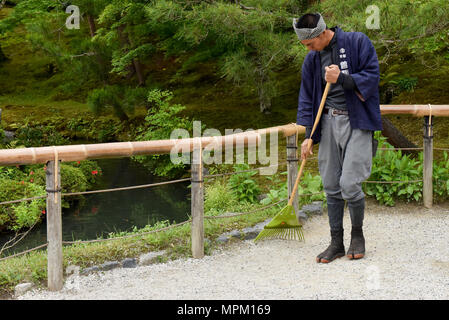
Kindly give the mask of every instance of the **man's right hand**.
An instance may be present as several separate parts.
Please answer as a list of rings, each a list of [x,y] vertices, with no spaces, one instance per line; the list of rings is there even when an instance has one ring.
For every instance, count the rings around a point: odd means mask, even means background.
[[[313,144],[312,139],[306,139],[302,142],[301,147],[301,160],[302,160],[306,159],[309,155],[313,155],[312,149]],[[310,144],[310,149],[309,147]]]

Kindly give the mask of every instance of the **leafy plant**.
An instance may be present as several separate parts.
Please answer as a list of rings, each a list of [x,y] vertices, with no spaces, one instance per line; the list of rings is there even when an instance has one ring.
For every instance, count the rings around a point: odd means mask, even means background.
[[[416,77],[406,77],[399,79],[397,82],[397,84],[402,91],[404,91],[413,92],[415,87],[416,87],[418,80],[418,78]]]
[[[275,189],[270,189],[265,198],[260,201],[261,204],[266,205],[273,203],[275,203],[283,199],[287,199],[288,196],[287,183],[283,183]]]
[[[257,171],[250,171],[248,172],[244,172],[232,175],[229,180],[228,183],[231,189],[240,201],[244,201],[254,203],[257,201],[257,198],[260,193],[260,189],[257,184],[255,180],[252,179],[253,176],[257,174]],[[250,168],[248,164],[238,164],[233,167],[235,171],[240,171],[249,170]]]
[[[443,156],[443,160],[438,163],[436,162],[433,163],[433,190],[437,198],[443,198],[443,199],[449,195],[449,160],[448,153],[444,150]]]
[[[325,201],[326,199],[325,195],[323,192],[323,188],[321,176],[319,175],[312,176],[311,172],[306,172],[301,179],[300,185],[298,188],[299,201],[300,205],[301,205],[315,201]]]
[[[136,140],[141,141],[169,139],[172,132],[176,129],[184,129],[191,133],[193,126],[192,120],[179,114],[186,108],[179,104],[171,104],[170,101],[173,97],[172,92],[165,90],[154,89],[148,92],[148,101],[150,105],[145,118],[145,123],[136,130],[137,132]],[[170,155],[154,155],[152,156],[138,156],[132,157],[137,161],[151,168],[156,175],[163,176],[167,176],[172,177],[184,172],[186,164],[182,163],[176,164],[170,160]]]
[[[402,199],[409,201],[413,200],[417,201],[422,198],[422,182],[407,183],[409,181],[422,179],[422,152],[417,160],[409,155],[403,155],[401,151],[385,150],[379,150],[373,159],[372,172],[369,180],[376,181],[385,181],[386,183],[364,183],[364,189],[366,194],[374,197],[382,204],[393,206],[395,202],[395,198]],[[393,148],[393,146],[386,142],[386,138],[381,136],[380,132],[376,132],[375,136],[379,141],[379,148]],[[402,183],[388,183],[393,181],[405,181]]]
[[[313,176],[310,172],[305,172],[301,178],[300,183],[298,187],[298,200],[300,205],[304,205],[313,201],[326,200],[325,196],[323,192],[322,180],[320,175]],[[282,199],[286,199],[291,195],[288,193],[287,182],[283,182],[275,187],[275,189],[271,189],[267,194],[267,197],[261,200],[261,204],[267,204],[274,203]]]
[[[0,229],[18,230],[22,228],[29,227],[39,220],[40,220],[45,208],[45,198],[34,200],[27,202],[23,202],[11,204],[7,204],[0,206]],[[0,178],[0,190],[3,190],[0,194],[0,202],[25,198],[45,195],[45,191],[44,187],[22,180],[23,181],[18,181],[5,178]]]
[[[46,146],[51,145],[61,145],[68,144],[68,140],[62,134],[56,130],[54,125],[50,124],[35,124],[25,121],[24,125],[17,128],[15,134],[16,138],[14,144],[17,145],[23,145],[26,147]]]
[[[213,183],[206,185],[205,192],[204,211],[208,212],[212,210],[217,212],[221,212],[234,205],[239,201],[232,191],[230,187],[225,181],[221,180],[215,180]]]

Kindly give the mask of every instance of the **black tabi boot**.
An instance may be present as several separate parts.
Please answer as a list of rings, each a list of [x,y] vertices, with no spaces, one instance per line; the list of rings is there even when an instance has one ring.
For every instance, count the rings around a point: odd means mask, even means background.
[[[331,230],[331,242],[328,248],[323,252],[318,255],[316,259],[316,262],[320,263],[328,263],[332,261],[345,255],[345,250],[343,240],[343,229],[338,229],[340,230]]]
[[[363,234],[362,227],[352,227],[351,234],[351,239],[350,246],[347,252],[347,257],[350,259],[360,259],[364,257],[365,253],[365,240]]]
[[[363,198],[355,202],[349,203],[348,202],[348,206],[350,213],[352,223],[351,238],[350,246],[347,252],[347,257],[350,259],[359,259],[364,257],[365,253],[365,239],[363,235],[363,230],[362,230],[364,214],[365,203],[365,199]]]

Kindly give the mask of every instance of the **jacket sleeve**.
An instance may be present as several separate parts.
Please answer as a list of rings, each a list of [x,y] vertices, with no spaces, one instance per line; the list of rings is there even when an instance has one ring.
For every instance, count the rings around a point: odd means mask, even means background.
[[[364,99],[365,100],[369,99],[373,95],[378,91],[378,87],[380,78],[379,71],[379,65],[377,55],[374,47],[369,38],[364,34],[360,33],[358,44],[358,72],[350,74],[352,77],[358,90]]]
[[[302,70],[300,90],[299,95],[298,101],[297,120],[296,124],[308,127],[313,127],[313,112],[312,108],[313,102],[313,74],[311,70],[310,56],[308,55],[305,59],[302,66]]]

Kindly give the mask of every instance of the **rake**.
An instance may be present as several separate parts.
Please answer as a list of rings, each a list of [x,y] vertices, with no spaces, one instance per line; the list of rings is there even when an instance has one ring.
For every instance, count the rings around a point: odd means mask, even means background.
[[[255,239],[255,242],[262,239],[277,239],[294,240],[297,238],[299,241],[304,240],[302,226],[299,222],[294,209],[293,204],[294,196],[297,191],[298,185],[304,169],[306,161],[305,157],[301,163],[300,169],[287,205],[268,223]],[[321,117],[325,102],[331,83],[327,82],[320,105],[311,133],[310,138],[313,134]],[[311,149],[312,143],[312,139],[309,139],[307,151]]]

